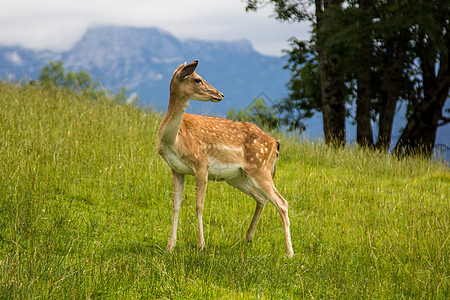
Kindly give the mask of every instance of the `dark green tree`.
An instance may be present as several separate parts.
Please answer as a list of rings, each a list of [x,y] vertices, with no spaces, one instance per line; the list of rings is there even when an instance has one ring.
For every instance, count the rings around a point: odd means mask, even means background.
[[[339,145],[345,144],[345,123],[346,109],[345,105],[346,97],[343,73],[339,68],[338,60],[329,50],[326,46],[326,40],[325,35],[319,33],[326,32],[333,25],[326,16],[329,11],[342,4],[343,0],[317,0],[312,3],[311,1],[277,0],[269,0],[265,1],[253,0],[248,0],[247,10],[251,10],[255,11],[262,6],[266,6],[270,3],[274,5],[275,17],[282,21],[295,22],[308,21],[312,21],[314,35],[310,43],[314,48],[317,55],[320,83],[320,93],[321,95],[320,108],[323,118],[323,124],[325,140],[328,143],[335,143]],[[309,11],[309,4],[314,4],[315,11]],[[296,65],[302,65],[302,61],[296,62],[291,60],[291,64]]]
[[[77,92],[84,92],[93,91],[97,90],[100,84],[92,79],[90,74],[86,71],[82,70],[78,72],[66,71],[61,60],[56,62],[50,61],[48,64],[41,68],[41,71],[38,77],[40,84],[46,87],[54,87],[71,89]]]
[[[430,156],[438,127],[449,122],[449,118],[444,115],[443,107],[448,97],[450,81],[448,56],[449,42],[448,31],[450,11],[449,0],[397,0],[393,1],[371,0],[349,0],[345,1],[331,0],[302,1],[288,0],[248,0],[247,10],[256,10],[262,6],[273,4],[276,18],[283,21],[298,22],[307,20],[312,23],[313,33],[311,41],[298,41],[293,38],[292,49],[287,51],[292,78],[288,85],[291,90],[290,96],[278,105],[291,116],[296,116],[291,111],[299,110],[298,116],[307,117],[316,112],[322,112],[325,138],[327,142],[334,140],[343,141],[341,134],[346,132],[343,120],[351,112],[345,109],[346,104],[355,107],[356,115],[352,116],[357,126],[357,140],[360,145],[367,146],[375,145],[381,149],[388,149],[391,143],[393,123],[399,102],[407,102],[408,112],[408,122],[395,149],[401,153],[411,153],[419,149]],[[371,122],[378,120],[378,136],[374,144]],[[319,84],[311,78],[317,78],[317,68],[320,80]],[[312,6],[315,11],[308,11]]]
[[[433,1],[409,1],[409,8],[410,12],[408,16],[412,21],[409,29],[411,34],[410,44],[414,55],[413,69],[417,84],[411,87],[410,97],[408,101],[408,122],[401,135],[395,147],[395,152],[408,154],[420,152],[431,156],[435,141],[438,127],[450,123],[450,118],[444,114],[443,108],[449,97],[450,79],[450,61],[449,57],[450,41],[449,31],[450,5],[449,0],[437,0]]]

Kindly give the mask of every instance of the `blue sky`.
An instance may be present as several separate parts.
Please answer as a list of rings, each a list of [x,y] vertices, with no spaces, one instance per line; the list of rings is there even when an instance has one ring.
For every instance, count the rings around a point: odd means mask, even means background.
[[[80,38],[89,26],[98,25],[124,25],[142,27],[158,27],[167,31],[179,38],[195,38],[211,40],[226,40],[249,39],[257,50],[265,54],[276,55],[282,55],[281,50],[288,48],[288,38],[292,36],[299,38],[308,38],[310,29],[307,23],[296,24],[282,23],[271,17],[273,8],[269,6],[257,12],[245,12],[245,2],[240,0],[107,0],[1,0],[0,5],[0,44],[7,45],[19,45],[36,49],[68,50]]]

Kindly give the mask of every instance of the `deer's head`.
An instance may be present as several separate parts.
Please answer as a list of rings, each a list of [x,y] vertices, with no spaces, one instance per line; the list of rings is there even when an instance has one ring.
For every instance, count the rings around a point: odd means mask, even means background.
[[[198,101],[205,101],[218,102],[222,100],[224,96],[220,91],[216,89],[212,86],[199,75],[195,71],[199,61],[196,60],[191,63],[187,64],[186,63],[179,65],[175,70],[171,82],[170,87],[170,91],[171,95],[176,95],[176,98],[197,100]]]

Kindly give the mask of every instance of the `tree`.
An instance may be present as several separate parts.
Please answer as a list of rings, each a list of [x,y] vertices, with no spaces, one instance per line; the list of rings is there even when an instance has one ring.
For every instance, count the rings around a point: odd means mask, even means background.
[[[101,85],[97,82],[93,81],[89,73],[83,70],[76,73],[70,71],[66,72],[64,67],[62,61],[55,62],[51,61],[48,64],[41,68],[41,71],[38,77],[40,83],[46,87],[57,87],[71,89],[77,92],[82,92],[93,91],[97,89]]]
[[[288,85],[291,90],[290,96],[282,101],[278,106],[286,110],[299,109],[299,115],[306,117],[320,111],[323,116],[325,139],[328,143],[334,139],[341,141],[345,140],[341,135],[346,132],[343,121],[352,111],[345,109],[346,104],[356,108],[357,142],[363,146],[374,146],[373,140],[372,121],[378,120],[378,136],[376,140],[376,147],[387,150],[390,146],[394,119],[399,102],[407,102],[408,112],[408,122],[396,147],[398,153],[412,153],[419,149],[427,155],[431,155],[435,140],[437,128],[449,122],[450,118],[445,116],[442,110],[448,97],[450,81],[448,52],[449,46],[448,30],[450,11],[448,0],[419,1],[415,0],[384,1],[380,0],[325,0],[307,1],[279,0],[263,1],[253,0],[248,2],[247,10],[256,10],[262,6],[273,4],[276,18],[283,21],[297,22],[307,20],[312,21],[313,33],[311,41],[295,41],[291,50],[286,51],[289,57],[289,67],[292,71],[292,78]],[[315,77],[316,69],[312,68],[315,63],[319,67],[320,87],[310,79]],[[320,91],[320,108],[317,102],[317,93],[305,92],[315,88]],[[311,12],[307,10],[313,2],[315,11]]]
[[[319,56],[319,63],[321,90],[322,96],[321,100],[324,134],[326,143],[345,144],[345,118],[346,114],[344,89],[345,90],[343,75],[339,66],[338,56],[333,52],[328,49],[325,45],[327,40],[327,33],[333,25],[326,16],[327,10],[332,10],[341,5],[343,0],[315,0],[316,14],[316,25],[317,37],[316,45]]]
[[[377,3],[378,18],[381,20],[374,25],[374,33],[372,38],[379,43],[374,51],[379,59],[376,63],[376,67],[379,71],[377,75],[380,88],[378,91],[378,101],[379,131],[376,144],[377,148],[386,150],[390,147],[394,118],[396,111],[397,103],[402,100],[401,96],[407,93],[409,79],[407,74],[410,74],[411,66],[412,62],[407,54],[410,49],[409,41],[410,39],[409,27],[410,21],[407,1],[395,2]]]
[[[324,46],[326,40],[324,35],[318,33],[325,32],[332,25],[325,16],[326,12],[341,4],[343,0],[318,0],[314,1],[315,7],[315,14],[308,11],[308,6],[306,1],[283,0],[270,0],[266,1],[248,0],[247,10],[256,10],[260,7],[270,3],[274,4],[276,16],[279,20],[294,22],[299,22],[307,20],[312,21],[315,33],[315,49],[318,55],[321,93],[321,101],[320,105],[323,118],[324,135],[326,143],[335,143],[341,145],[345,143],[345,118],[346,114],[345,101],[345,87],[342,75],[339,69],[336,57]]]
[[[90,98],[96,99],[100,97],[107,97],[115,103],[125,103],[129,98],[129,91],[126,87],[121,87],[118,92],[108,91],[99,87],[101,86],[99,82],[93,80],[90,74],[85,69],[78,72],[66,71],[61,60],[56,62],[50,61],[48,64],[41,68],[41,72],[38,76],[41,85],[47,88],[61,88],[80,93]],[[138,98],[134,95],[132,101],[133,104],[138,101]]]
[[[371,65],[372,67],[372,54],[373,49],[371,41],[371,21],[373,18],[374,13],[373,8],[373,0],[359,0],[360,8],[359,12],[362,14],[361,21],[358,25],[360,32],[360,37],[358,45],[359,49],[356,54],[359,61],[355,70],[357,85],[356,114],[357,133],[356,136],[358,144],[362,146],[373,146],[373,134],[371,122],[372,78]]]
[[[435,1],[421,1],[412,6],[413,12],[421,12],[410,16],[414,18],[414,23],[411,27],[412,39],[412,46],[418,63],[417,70],[419,81],[418,92],[414,93],[415,97],[411,98],[408,104],[409,117],[408,122],[395,148],[395,152],[409,154],[417,152],[422,152],[430,157],[435,143],[437,128],[450,122],[450,118],[444,115],[443,108],[449,97],[450,79],[450,62],[449,57],[450,41],[449,30],[450,6],[448,1],[442,0]]]

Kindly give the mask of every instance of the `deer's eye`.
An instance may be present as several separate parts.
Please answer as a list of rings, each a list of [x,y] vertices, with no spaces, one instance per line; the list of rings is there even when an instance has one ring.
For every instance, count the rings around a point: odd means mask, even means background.
[[[196,83],[201,83],[202,81],[202,80],[198,78],[196,79],[195,80]]]

